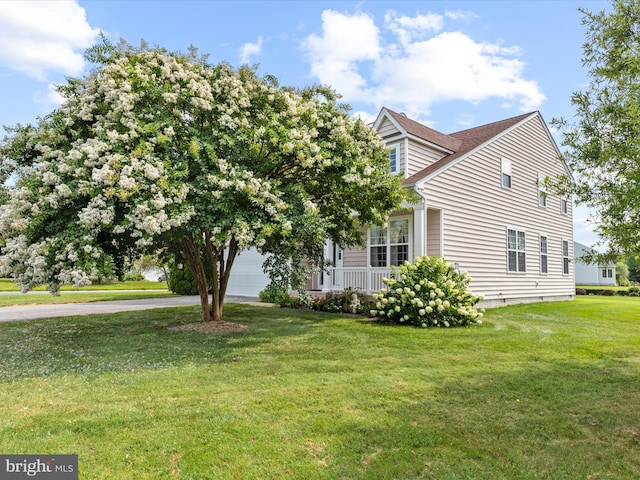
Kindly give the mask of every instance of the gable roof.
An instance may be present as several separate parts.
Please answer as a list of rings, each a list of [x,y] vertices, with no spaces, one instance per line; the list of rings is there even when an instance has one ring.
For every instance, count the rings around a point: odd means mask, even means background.
[[[393,124],[399,132],[396,136],[408,136],[436,147],[445,153],[444,157],[404,180],[404,186],[412,186],[420,184],[459,162],[483,146],[507,133],[521,124],[535,117],[539,117],[548,137],[557,153],[558,157],[564,166],[572,182],[574,181],[573,176],[563,159],[561,154],[539,111],[534,111],[499,121],[449,134],[439,132],[416,121],[409,119],[405,114],[395,112],[383,106],[373,126],[377,131],[386,117]],[[385,140],[390,139],[396,135],[385,137]]]
[[[381,115],[386,111],[395,122],[397,127],[405,133],[416,137],[443,148],[452,152],[458,151],[461,141],[453,137],[430,128],[416,121],[410,119],[403,114],[395,112],[389,109],[383,108]]]
[[[460,147],[453,153],[435,162],[422,170],[407,178],[404,183],[406,185],[413,185],[430,177],[467,156],[474,151],[488,142],[502,135],[522,122],[540,113],[532,112],[492,123],[457,132],[449,135],[460,142]]]

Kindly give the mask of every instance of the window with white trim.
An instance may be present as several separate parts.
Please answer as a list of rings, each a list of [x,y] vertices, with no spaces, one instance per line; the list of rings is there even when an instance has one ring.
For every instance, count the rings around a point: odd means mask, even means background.
[[[546,176],[538,173],[538,180],[537,184],[538,190],[538,203],[540,207],[546,207],[547,201],[546,180]]]
[[[526,239],[525,232],[511,229],[507,229],[507,264],[509,272],[526,272]]]
[[[563,269],[563,274],[568,276],[569,272],[569,264],[570,260],[569,255],[569,242],[566,240],[562,240],[562,247]]]
[[[541,235],[539,239],[540,241],[540,272],[545,274],[548,273],[548,241],[547,236],[543,236]]]
[[[561,196],[560,203],[560,209],[562,214],[567,214],[568,212],[568,201],[566,198],[562,197]]]
[[[613,269],[611,268],[603,268],[602,271],[602,277],[605,278],[613,278]]]
[[[501,160],[501,175],[502,187],[510,189],[512,188],[512,165],[510,160],[503,158]]]
[[[375,226],[369,229],[369,264],[373,267],[387,267],[391,265],[399,266],[409,259],[409,252],[410,248],[409,239],[409,218],[401,218],[399,219],[391,219],[386,227]]]
[[[390,171],[393,173],[399,173],[400,169],[400,161],[399,144],[394,145],[388,148],[388,153],[390,165]]]

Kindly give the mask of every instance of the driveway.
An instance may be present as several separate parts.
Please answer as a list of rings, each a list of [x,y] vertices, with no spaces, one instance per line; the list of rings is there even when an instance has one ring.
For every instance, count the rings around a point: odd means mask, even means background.
[[[86,315],[145,310],[181,306],[200,305],[199,296],[182,296],[159,298],[83,303],[78,303],[43,305],[35,305],[4,307],[0,307],[0,322],[18,321],[58,317]],[[240,303],[257,301],[257,298],[251,297],[227,296],[224,302],[233,303]]]

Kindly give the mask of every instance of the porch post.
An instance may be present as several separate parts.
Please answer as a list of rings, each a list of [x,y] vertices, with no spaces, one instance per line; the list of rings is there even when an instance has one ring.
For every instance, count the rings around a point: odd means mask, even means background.
[[[319,275],[322,281],[321,280],[320,290],[323,292],[329,292],[332,284],[333,283],[332,278],[335,273],[334,267],[330,268],[328,273],[322,273]],[[333,247],[333,242],[330,240],[326,240],[324,246],[324,255],[325,261],[331,258],[331,254]]]
[[[424,201],[418,204],[412,205],[413,211],[413,258],[408,259],[412,262],[415,257],[422,256],[426,251],[426,207]]]

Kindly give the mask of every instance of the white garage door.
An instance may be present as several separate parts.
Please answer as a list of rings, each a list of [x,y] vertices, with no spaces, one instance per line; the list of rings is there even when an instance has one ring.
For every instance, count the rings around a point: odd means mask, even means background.
[[[229,283],[227,289],[227,295],[233,295],[257,297],[259,292],[265,288],[269,282],[268,276],[263,273],[262,267],[265,257],[261,255],[254,249],[250,249],[244,251],[236,258],[232,267]]]

